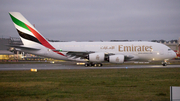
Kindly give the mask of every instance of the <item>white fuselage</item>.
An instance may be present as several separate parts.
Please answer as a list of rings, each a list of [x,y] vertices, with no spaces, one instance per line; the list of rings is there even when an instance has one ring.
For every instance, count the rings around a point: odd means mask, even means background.
[[[73,51],[77,52],[88,51],[92,51],[98,53],[98,52],[108,54],[108,53],[112,53],[117,55],[132,56],[134,57],[131,59],[130,60],[153,61],[157,61],[167,59],[171,59],[175,57],[176,56],[175,52],[165,45],[159,43],[151,42],[50,42],[50,43],[54,48],[62,51],[61,54],[62,52],[65,56],[60,55],[47,48],[43,46],[37,47],[42,49],[37,51],[32,51],[24,50],[24,51],[35,54],[52,58],[66,60],[70,60],[68,59],[70,58],[66,57],[66,52],[64,51]]]

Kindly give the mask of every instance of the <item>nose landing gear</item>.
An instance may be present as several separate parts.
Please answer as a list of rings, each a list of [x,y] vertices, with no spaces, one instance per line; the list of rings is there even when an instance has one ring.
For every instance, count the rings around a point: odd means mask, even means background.
[[[167,63],[166,62],[162,62],[163,67],[164,66],[167,66]]]
[[[167,66],[167,63],[168,59],[165,59],[162,63],[163,66]]]

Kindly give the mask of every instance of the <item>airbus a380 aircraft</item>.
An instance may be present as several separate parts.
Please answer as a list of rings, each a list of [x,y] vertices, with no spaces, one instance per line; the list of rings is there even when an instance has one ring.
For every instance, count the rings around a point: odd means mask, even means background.
[[[161,64],[165,66],[167,64],[166,61],[170,59],[175,58],[176,55],[175,52],[168,47],[164,45],[159,43],[149,42],[50,42],[37,31],[19,12],[10,12],[9,14],[14,24],[15,28],[16,28],[23,43],[23,45],[16,46],[12,46],[19,49],[24,52],[31,53],[33,54],[56,59],[67,60],[87,61],[88,62],[84,65],[87,66],[102,66],[103,61],[104,62],[117,63],[124,63],[124,61],[165,61]]]

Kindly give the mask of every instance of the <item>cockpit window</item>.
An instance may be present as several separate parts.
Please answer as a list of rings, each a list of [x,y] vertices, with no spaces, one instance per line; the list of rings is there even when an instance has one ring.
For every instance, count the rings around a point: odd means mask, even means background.
[[[171,51],[171,49],[168,49],[168,51]]]

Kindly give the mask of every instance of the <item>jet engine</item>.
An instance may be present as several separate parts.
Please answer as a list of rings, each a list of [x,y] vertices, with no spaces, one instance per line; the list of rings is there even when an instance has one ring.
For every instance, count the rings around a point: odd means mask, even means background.
[[[109,56],[107,60],[109,61],[107,62],[114,63],[123,63],[124,61],[124,55],[112,55],[110,56]]]
[[[92,62],[100,62],[104,61],[105,57],[105,54],[103,53],[92,53],[88,55],[87,59]]]

